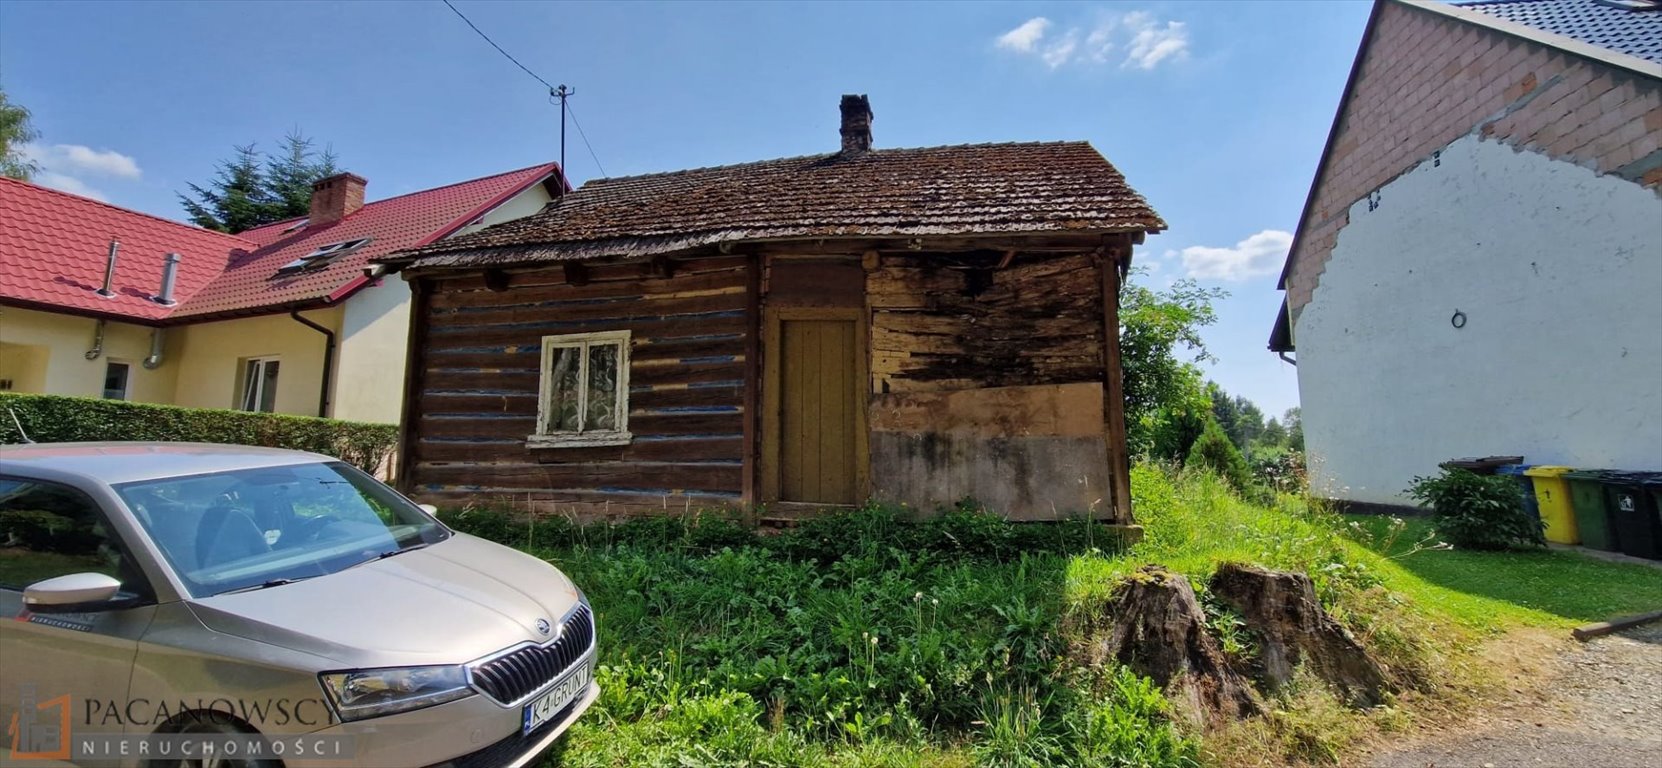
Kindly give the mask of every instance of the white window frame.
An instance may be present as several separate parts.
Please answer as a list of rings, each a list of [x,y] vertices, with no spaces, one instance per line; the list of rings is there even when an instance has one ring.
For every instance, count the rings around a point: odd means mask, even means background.
[[[106,365],[105,380],[108,381],[110,367],[114,365],[125,366],[126,374],[123,378],[123,386],[118,396],[112,396],[108,388],[102,389],[102,399],[125,401],[129,400],[132,386],[133,365],[129,361],[113,359],[106,359]]]
[[[530,447],[584,447],[626,445],[632,441],[632,435],[628,430],[631,331],[623,330],[546,336],[542,338],[538,411],[536,433],[527,437]],[[588,348],[593,346],[615,346],[619,348],[617,385],[616,428],[608,430],[587,430],[582,423],[586,418],[589,394],[588,387]],[[581,348],[578,375],[579,389],[578,408],[580,428],[576,431],[550,431],[549,422],[555,415],[551,409],[554,380],[552,368],[556,349]]]
[[[241,359],[238,371],[238,397],[235,408],[246,412],[263,413],[276,413],[276,392],[272,396],[272,411],[260,411],[260,404],[264,400],[265,374],[265,364],[274,363],[279,365],[279,378],[281,374],[281,358],[277,356],[266,356],[262,357],[251,357]],[[248,374],[250,365],[259,365],[259,374],[251,379]],[[249,408],[250,386],[254,387],[254,407]]]

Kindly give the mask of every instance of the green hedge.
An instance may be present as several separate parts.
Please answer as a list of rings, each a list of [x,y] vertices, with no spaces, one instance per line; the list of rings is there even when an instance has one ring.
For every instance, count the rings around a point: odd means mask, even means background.
[[[214,409],[199,409],[90,398],[8,393],[0,393],[0,443],[23,443],[12,415],[35,442],[112,441],[175,441],[221,443],[271,447],[308,451],[337,457],[373,474],[396,446],[399,431],[395,425],[363,423],[311,417]]]

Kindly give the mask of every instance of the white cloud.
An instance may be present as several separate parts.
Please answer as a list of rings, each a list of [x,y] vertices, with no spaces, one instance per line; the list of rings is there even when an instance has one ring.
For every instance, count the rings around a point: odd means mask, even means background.
[[[1160,20],[1147,11],[1134,11],[1122,14],[1099,13],[1094,24],[1073,24],[1060,29],[1060,34],[1050,34],[1055,24],[1046,17],[1035,17],[995,38],[996,47],[1014,54],[1035,57],[1053,70],[1070,64],[1087,65],[1108,64],[1125,52],[1120,61],[1123,68],[1151,70],[1162,63],[1186,58],[1189,45],[1188,30],[1183,22]]]
[[[91,187],[77,178],[59,173],[44,170],[35,174],[31,180],[36,184],[81,196],[107,202],[107,196],[101,191]]]
[[[1077,30],[1069,30],[1062,38],[1055,43],[1045,47],[1041,54],[1041,58],[1050,68],[1055,69],[1067,63],[1072,57],[1078,45],[1078,37]]]
[[[19,146],[20,153],[27,159],[35,163],[39,170],[32,181],[43,186],[107,202],[107,195],[86,182],[85,177],[98,177],[135,181],[141,178],[142,172],[135,159],[114,150],[96,150],[83,145],[26,143]]]
[[[1050,20],[1044,17],[1035,17],[998,37],[996,45],[1000,48],[1022,53],[1033,52],[1051,24]]]
[[[103,176],[134,180],[140,179],[142,173],[135,159],[113,150],[96,150],[86,146],[66,144],[45,145],[30,143],[20,147],[24,155],[46,170],[78,176],[86,175]]]
[[[1291,233],[1278,230],[1264,230],[1250,236],[1231,247],[1190,246],[1178,253],[1189,278],[1239,281],[1278,272],[1283,265],[1293,238]],[[1172,256],[1174,252],[1168,251],[1166,257]]]
[[[1100,63],[1106,63],[1109,59],[1109,55],[1115,47],[1112,36],[1117,26],[1116,20],[1110,16],[1102,20],[1092,30],[1086,39],[1086,46],[1087,52],[1093,62]]]
[[[1168,21],[1162,27],[1158,19],[1143,10],[1126,14],[1123,25],[1134,33],[1129,43],[1129,50],[1123,66],[1147,70],[1152,69],[1167,59],[1180,60],[1186,57],[1189,43],[1188,33],[1184,22]]]

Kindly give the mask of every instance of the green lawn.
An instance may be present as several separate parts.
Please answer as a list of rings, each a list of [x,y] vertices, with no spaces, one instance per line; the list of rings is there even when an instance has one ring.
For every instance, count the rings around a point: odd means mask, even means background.
[[[1404,553],[1433,532],[1427,518],[1406,518],[1402,532],[1389,547],[1381,545],[1390,521],[1375,516],[1350,517],[1371,534],[1356,537],[1391,558],[1385,570],[1390,587],[1433,611],[1451,616],[1469,626],[1494,628],[1510,623],[1555,627],[1576,625],[1621,616],[1662,609],[1662,569],[1635,564],[1604,561],[1570,551],[1548,550],[1505,552],[1434,550]]]
[[[1200,738],[1171,723],[1159,692],[1123,670],[1084,669],[1074,658],[1120,578],[1151,562],[1187,574],[1205,598],[1205,581],[1220,562],[1241,561],[1309,573],[1324,604],[1414,689],[1432,697],[1453,678],[1466,679],[1473,638],[1523,625],[1559,627],[1662,606],[1662,571],[1559,552],[1496,553],[1410,550],[1429,530],[1417,519],[1392,538],[1386,518],[1341,518],[1286,496],[1271,507],[1247,503],[1213,477],[1138,466],[1132,488],[1145,539],[1120,552],[1105,528],[1078,522],[1050,526],[1012,525],[985,513],[959,512],[918,524],[898,510],[874,509],[822,518],[768,537],[721,518],[656,519],[577,527],[555,517],[528,529],[504,514],[483,510],[445,516],[456,527],[523,548],[556,563],[589,593],[601,625],[600,700],[563,741],[549,766],[1072,766],[1190,766],[1242,756],[1240,745],[1208,757]],[[1245,750],[1273,764],[1298,756],[1331,760],[1371,717],[1287,697]]]

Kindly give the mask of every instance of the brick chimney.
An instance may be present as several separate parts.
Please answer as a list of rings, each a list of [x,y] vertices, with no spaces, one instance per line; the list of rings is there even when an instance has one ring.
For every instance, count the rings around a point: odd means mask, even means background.
[[[870,150],[872,146],[871,124],[873,116],[867,95],[843,95],[840,101],[842,154],[853,154]]]
[[[314,227],[339,221],[364,206],[364,197],[367,180],[352,173],[342,173],[321,179],[314,183],[311,197],[308,226]]]

